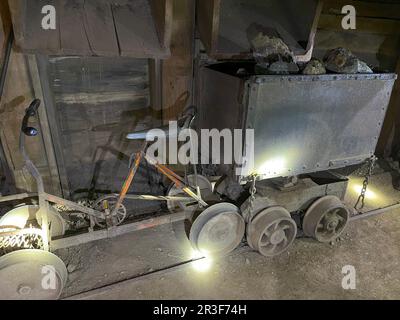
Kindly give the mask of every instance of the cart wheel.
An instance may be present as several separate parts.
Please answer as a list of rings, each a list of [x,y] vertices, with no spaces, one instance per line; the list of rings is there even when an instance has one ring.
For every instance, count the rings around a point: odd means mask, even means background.
[[[245,223],[239,212],[240,212],[239,208],[232,204],[228,203],[220,203],[211,206],[205,210],[196,218],[191,227],[189,237],[193,248],[205,254],[224,255],[234,250],[240,243],[243,238],[245,229]]]
[[[315,238],[318,242],[330,242],[336,239],[344,230],[349,219],[349,211],[337,196],[325,196],[317,200],[310,206],[305,215],[303,221],[303,231],[307,236]]]
[[[39,206],[33,205],[28,205],[15,208],[4,215],[0,220],[0,225],[12,225],[17,226],[22,229],[25,227],[28,222],[36,219],[38,224],[41,225],[41,215],[39,210]],[[49,207],[48,215],[48,219],[50,224],[50,233],[52,237],[56,237],[64,235],[66,227],[64,219],[61,216],[53,207]]]
[[[66,223],[64,219],[62,217],[57,211],[57,210],[52,207],[49,207],[48,215],[48,219],[50,224],[50,230],[52,238],[55,237],[63,236],[65,233],[66,227]],[[41,212],[37,210],[36,217],[36,218],[38,222],[40,226],[41,224]]]
[[[197,203],[194,199],[193,202],[187,202],[187,203],[180,201],[172,200],[168,200],[167,203],[168,210],[173,213],[184,210],[195,211],[197,208]],[[197,175],[197,180],[201,193],[203,199],[208,198],[212,193],[212,185],[210,181],[205,177],[201,175]],[[172,183],[167,193],[167,196],[179,196],[190,197],[178,188]],[[187,180],[190,186],[195,186],[196,182],[195,175],[188,175]]]
[[[254,217],[252,219],[247,226],[247,241],[250,247],[256,250],[261,254],[268,257],[276,256],[288,249],[295,239],[297,232],[297,226],[295,222],[291,217],[289,212],[285,208],[276,206],[277,207],[270,207],[263,210]]]
[[[103,207],[103,203],[106,199],[108,201],[108,205],[110,212],[112,212],[118,200],[118,197],[114,195],[107,195],[102,197],[97,200],[96,201],[94,205],[94,209],[101,212],[105,212],[104,208]],[[122,203],[119,208],[112,218],[114,226],[117,226],[121,224],[125,219],[127,215],[127,211],[125,206]],[[97,225],[102,228],[105,228],[107,225],[104,217],[95,217],[94,220],[96,224]]]
[[[66,283],[68,274],[65,265],[62,260],[55,255],[46,251],[34,249],[27,249],[23,250],[18,250],[0,257],[0,299],[19,300],[53,300],[59,298]]]

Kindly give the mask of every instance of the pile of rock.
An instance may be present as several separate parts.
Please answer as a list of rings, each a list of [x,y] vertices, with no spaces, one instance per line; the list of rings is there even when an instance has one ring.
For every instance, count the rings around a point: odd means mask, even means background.
[[[300,72],[306,75],[318,75],[325,74],[329,72],[343,74],[369,73],[373,73],[372,69],[364,62],[359,59],[349,50],[341,47],[331,50],[327,53],[322,61],[318,59],[314,58],[306,64],[299,67],[295,62],[294,54],[281,38],[274,35],[268,35],[260,31],[251,41],[253,55],[256,61],[255,74],[273,74],[277,75],[296,74]]]

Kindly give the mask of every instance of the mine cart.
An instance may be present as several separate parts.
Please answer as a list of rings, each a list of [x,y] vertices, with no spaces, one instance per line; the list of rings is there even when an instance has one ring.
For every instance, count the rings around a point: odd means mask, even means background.
[[[43,1],[9,0],[16,43],[23,52],[12,56],[20,82],[10,84],[14,91],[7,108],[23,105],[24,113],[14,115],[20,136],[7,145],[21,164],[18,175],[33,185],[24,188],[35,192],[13,190],[0,198],[2,214],[0,221],[0,298],[37,299],[55,299],[60,297],[68,275],[66,266],[55,254],[57,250],[173,222],[185,222],[187,237],[196,253],[202,256],[224,256],[241,245],[247,245],[267,257],[281,254],[300,236],[326,243],[338,238],[351,220],[383,212],[385,208],[361,215],[357,205],[344,203],[349,178],[342,169],[367,163],[368,169],[358,203],[362,206],[375,160],[375,151],[382,128],[396,76],[391,73],[332,73],[304,75],[300,72],[283,74],[263,74],[259,72],[249,42],[253,41],[252,32],[268,21],[277,20],[261,30],[276,29],[293,53],[292,67],[310,62],[321,6],[317,0],[289,1],[282,7],[281,1],[201,0],[196,4],[198,39],[191,39],[196,50],[189,67],[180,62],[174,66],[180,72],[189,70],[194,85],[177,99],[179,110],[174,116],[178,125],[173,132],[156,121],[163,92],[160,60],[170,57],[183,38],[171,45],[173,0],[97,1],[50,1],[60,13],[59,31],[45,31],[41,26],[42,15],[36,10]],[[185,129],[241,131],[239,162],[225,163],[216,161],[201,142],[198,157],[209,161],[176,168],[160,162],[146,152],[150,145],[147,121],[165,133],[168,139],[174,139]],[[126,200],[154,201],[165,210],[141,213],[139,206],[130,211]],[[46,166],[32,158],[34,137],[41,140]],[[13,39],[11,35],[0,83],[0,94],[4,85]],[[99,140],[102,158],[87,156]],[[150,192],[133,192],[130,186],[150,184]],[[137,178],[145,167],[153,169],[145,182]],[[103,189],[95,186],[99,171],[103,172]],[[7,163],[4,150],[0,148],[0,164]],[[33,97],[20,96],[20,88],[33,93]],[[162,191],[152,192],[151,186],[160,185],[164,183]],[[175,84],[165,76],[165,87]],[[83,188],[86,196],[73,198]],[[300,18],[301,29],[291,22]],[[92,82],[91,71],[97,76]],[[49,184],[60,192],[50,190]],[[306,38],[307,45],[299,45]],[[107,88],[112,94],[103,94]]]
[[[303,233],[322,242],[330,242],[340,235],[353,213],[352,208],[347,208],[343,203],[347,185],[347,177],[333,173],[337,169],[368,162],[373,158],[396,76],[392,74],[364,74],[288,75],[255,75],[250,72],[255,68],[251,63],[225,62],[202,67],[200,72],[198,129],[205,129],[249,129],[254,129],[254,158],[251,166],[246,166],[247,159],[244,153],[244,168],[233,165],[218,165],[215,171],[217,175],[226,177],[216,187],[219,193],[235,200],[235,190],[242,184],[247,185],[251,195],[240,207],[247,224],[246,234],[249,245],[266,256],[272,256],[286,250],[296,236],[298,227],[302,229]],[[243,144],[249,143],[244,136]]]

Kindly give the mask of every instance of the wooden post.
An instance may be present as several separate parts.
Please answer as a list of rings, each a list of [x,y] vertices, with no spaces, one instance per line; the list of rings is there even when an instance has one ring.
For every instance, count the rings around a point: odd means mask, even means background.
[[[209,53],[212,54],[217,52],[217,45],[219,30],[220,12],[221,4],[221,0],[197,0],[197,21],[199,33],[204,45]]]
[[[38,111],[40,123],[40,129],[41,135],[43,139],[43,143],[46,153],[52,187],[52,191],[55,195],[59,196],[63,196],[63,192],[62,185],[68,185],[66,181],[62,184],[60,177],[60,173],[65,173],[65,169],[59,167],[56,160],[56,154],[54,149],[52,136],[51,132],[48,118],[46,110],[48,109],[45,105],[49,101],[45,101],[45,97],[44,97],[41,83],[41,79],[37,65],[36,56],[32,55],[29,55],[27,60],[33,89],[35,98],[41,99],[42,104]]]
[[[394,86],[390,102],[380,137],[378,143],[376,152],[378,156],[386,158],[394,155],[394,153],[400,151],[400,79],[397,79]],[[400,58],[399,58],[396,69],[395,73],[400,77]]]
[[[162,92],[163,120],[165,124],[170,120],[175,120],[183,109],[191,103],[191,96],[193,80],[193,46],[194,42],[195,4],[195,0],[173,0],[173,32],[171,36],[171,57],[162,62],[162,81],[163,85]]]
[[[7,0],[0,0],[0,51],[1,49],[0,56],[0,63],[2,62],[6,44],[11,30],[11,21],[8,4]]]

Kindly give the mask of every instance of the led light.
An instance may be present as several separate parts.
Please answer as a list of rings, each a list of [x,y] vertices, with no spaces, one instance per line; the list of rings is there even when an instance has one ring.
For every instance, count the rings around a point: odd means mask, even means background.
[[[370,187],[368,187],[365,196],[368,199],[376,199],[377,197],[378,196],[374,192],[370,190]],[[353,190],[358,194],[360,194],[362,190],[362,185],[356,184],[358,185],[354,185]]]
[[[193,267],[196,271],[201,272],[206,272],[210,269],[212,265],[212,261],[211,258],[207,257],[206,257],[201,258],[201,259],[193,261]]]
[[[192,261],[193,259],[192,265],[194,270],[198,272],[206,272],[211,268],[212,264],[212,258],[209,256],[205,254],[198,251],[193,250],[191,257]]]
[[[285,159],[281,157],[276,157],[278,158],[274,158],[267,161],[259,168],[258,173],[261,174],[266,174],[273,175],[282,173],[286,171],[286,167],[287,163]]]

